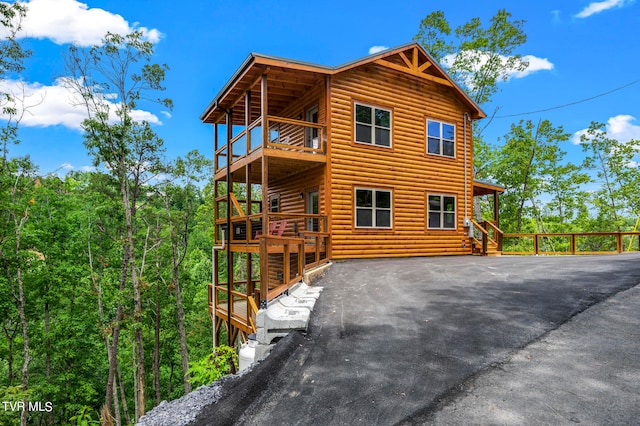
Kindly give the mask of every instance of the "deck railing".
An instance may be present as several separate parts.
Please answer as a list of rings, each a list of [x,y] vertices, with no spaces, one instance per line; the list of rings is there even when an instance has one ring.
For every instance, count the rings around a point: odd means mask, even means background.
[[[227,313],[231,312],[231,324],[247,333],[255,332],[256,329],[255,318],[258,308],[253,295],[248,294],[246,289],[247,281],[238,281],[233,284],[234,289],[230,293],[231,297],[229,297],[229,291],[226,283],[216,285],[214,289],[212,284],[209,284],[208,301],[210,310],[223,321],[227,321],[229,317]]]
[[[265,307],[268,302],[279,296],[286,291],[294,284],[301,280],[304,270],[304,239],[295,237],[286,237],[265,235],[260,238],[260,260],[261,276],[266,278],[268,285],[261,285],[259,298],[261,307]]]
[[[246,157],[261,149],[275,149],[305,153],[324,154],[326,150],[326,129],[324,125],[290,118],[271,116],[267,116],[268,136],[266,141],[263,137],[262,126],[263,122],[261,117],[257,119],[231,139],[229,146],[225,144],[215,151],[214,160],[215,171],[218,171],[237,161]]]
[[[514,233],[504,234],[503,252],[507,254],[520,255],[568,255],[624,253],[627,239],[628,243],[626,251],[637,251],[631,250],[634,237],[638,241],[636,250],[640,252],[640,232],[586,232],[582,233]]]
[[[268,233],[269,225],[273,221],[284,222],[286,226],[282,236],[297,237],[303,233],[315,232],[326,233],[327,229],[327,216],[318,214],[286,213],[269,213],[268,217],[269,221],[266,230],[263,230],[262,219],[262,213],[243,216],[236,216],[231,219],[232,229],[229,239],[230,243],[249,243],[258,244],[260,235]],[[216,222],[220,229],[226,229],[226,218],[221,218],[216,220]]]

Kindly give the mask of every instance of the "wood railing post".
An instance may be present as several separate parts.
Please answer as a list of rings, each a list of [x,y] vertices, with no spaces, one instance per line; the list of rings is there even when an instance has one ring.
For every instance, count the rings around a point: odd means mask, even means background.
[[[268,264],[268,256],[267,241],[266,237],[260,237],[260,281],[259,304],[261,309],[266,309],[268,300],[269,277]]]
[[[297,276],[302,277],[304,269],[305,259],[305,254],[304,249],[305,241],[304,239],[299,243],[298,252],[298,271]]]
[[[573,255],[577,254],[576,253],[576,236],[573,232],[570,237],[571,253]]]
[[[534,234],[534,254],[537,255],[539,254],[539,242],[538,238],[539,236],[538,234]]]
[[[286,285],[290,284],[290,247],[288,242],[284,242],[283,253],[283,283],[288,284]]]
[[[485,256],[487,255],[488,251],[488,233],[484,234],[483,233],[482,246],[482,255]]]
[[[618,254],[622,253],[622,234],[621,232],[617,232],[616,235],[616,250]]]

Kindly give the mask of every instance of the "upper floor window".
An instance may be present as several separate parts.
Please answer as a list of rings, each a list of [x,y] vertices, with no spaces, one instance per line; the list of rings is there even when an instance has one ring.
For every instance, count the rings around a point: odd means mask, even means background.
[[[456,197],[443,195],[429,194],[427,195],[428,217],[428,229],[456,229]]]
[[[389,110],[355,103],[355,142],[374,145],[385,147],[391,147],[391,111]]]
[[[427,120],[427,153],[451,157],[455,157],[455,127],[454,125],[432,120]]]
[[[356,227],[383,228],[392,228],[392,192],[388,190],[356,188],[355,193],[356,203],[355,201]]]

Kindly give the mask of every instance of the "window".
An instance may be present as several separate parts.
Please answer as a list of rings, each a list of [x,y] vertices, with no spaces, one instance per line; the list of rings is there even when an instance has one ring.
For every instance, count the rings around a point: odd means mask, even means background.
[[[386,147],[391,147],[391,111],[374,107],[359,104],[355,104],[355,142]]]
[[[451,157],[455,157],[455,127],[454,125],[432,120],[427,120],[427,153]]]
[[[388,190],[371,189],[355,188],[355,204],[356,228],[364,227],[373,228],[392,228],[392,192]]]
[[[428,229],[456,229],[456,197],[452,196],[427,194],[428,202]]]
[[[273,195],[272,197],[271,195],[269,202],[270,202],[269,211],[273,213],[278,213],[280,208],[280,196],[278,195]]]

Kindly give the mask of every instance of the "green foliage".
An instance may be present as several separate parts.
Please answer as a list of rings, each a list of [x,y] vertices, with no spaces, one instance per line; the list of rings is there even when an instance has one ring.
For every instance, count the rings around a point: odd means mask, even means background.
[[[458,84],[465,89],[469,96],[478,104],[484,104],[489,102],[498,89],[497,82],[506,81],[513,72],[526,70],[528,63],[515,50],[526,42],[527,37],[523,29],[525,20],[513,20],[509,12],[502,8],[492,17],[488,26],[484,27],[478,17],[454,29],[452,37],[452,30],[442,11],[435,11],[425,17],[421,22],[418,34],[414,37],[437,61],[447,65],[447,71]]]
[[[24,399],[32,394],[31,390],[24,391],[20,385],[18,386],[14,386],[0,387],[0,402],[15,403],[25,400]],[[20,411],[5,410],[3,405],[0,410],[0,424],[9,426],[14,425],[20,425]]]
[[[225,345],[217,346],[215,351],[207,356],[196,362],[192,363],[189,371],[191,383],[196,387],[206,385],[223,377],[229,374],[235,374],[238,367],[238,356],[233,348]]]
[[[93,420],[92,413],[92,408],[87,406],[83,406],[76,414],[69,419],[72,425],[77,426],[82,426],[99,425],[100,423],[98,420]]]

